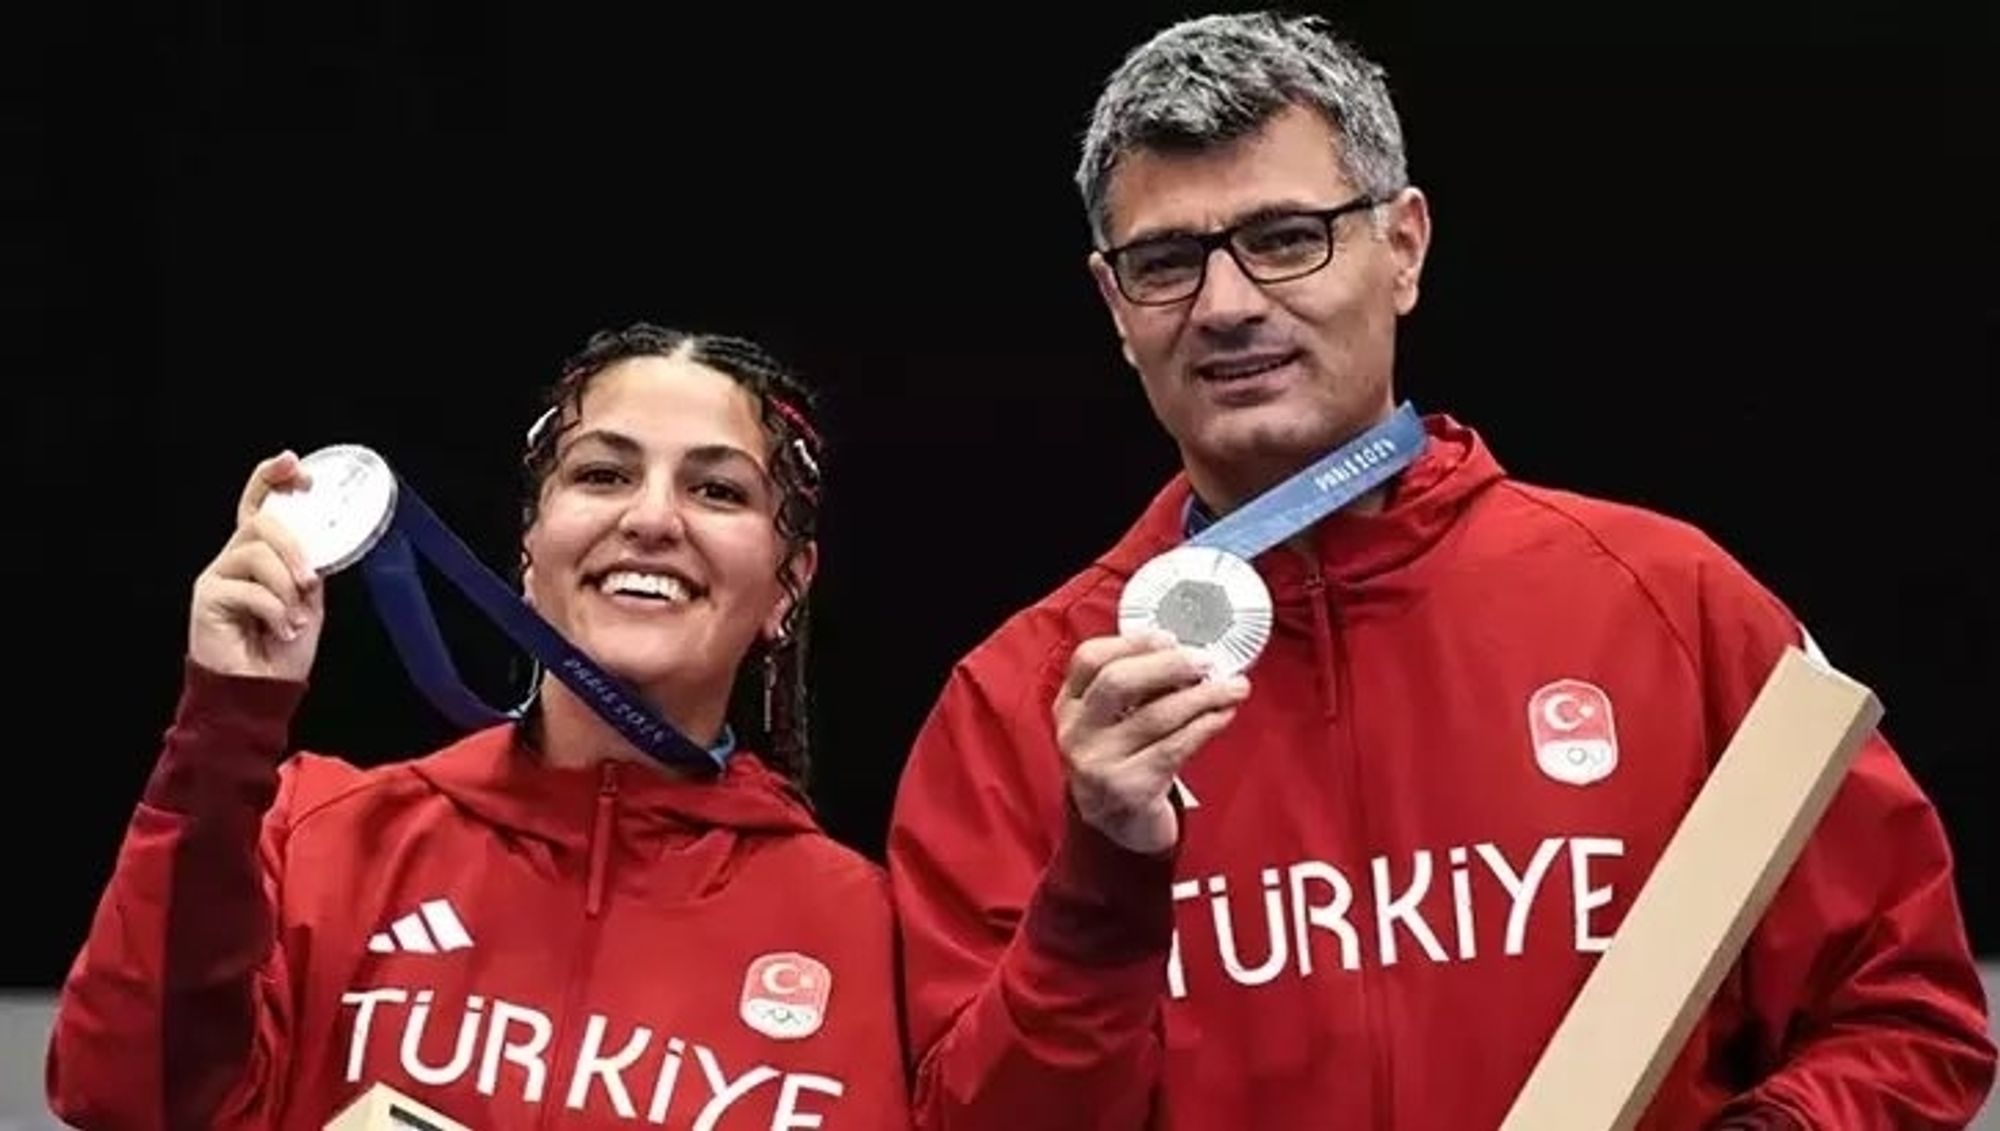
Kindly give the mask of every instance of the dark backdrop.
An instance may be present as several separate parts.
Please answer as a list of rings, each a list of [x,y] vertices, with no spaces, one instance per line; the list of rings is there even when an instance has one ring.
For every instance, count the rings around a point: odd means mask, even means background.
[[[339,5],[202,4],[128,12],[44,5],[5,40],[8,541],[14,917],[0,983],[52,987],[80,936],[175,696],[189,581],[221,542],[247,468],[275,449],[354,439],[379,447],[496,569],[514,562],[514,459],[541,383],[590,330],[639,317],[754,333],[800,361],[829,391],[835,475],[817,603],[817,797],[833,832],[876,854],[905,746],[953,658],[1115,536],[1172,465],[1083,270],[1084,228],[1069,177],[1095,82],[1172,8],[1037,18],[1023,8],[924,8],[921,16],[566,14],[361,0]],[[1685,8],[1645,24],[1514,5],[1471,22],[1453,8],[1396,4],[1335,12],[1388,66],[1437,231],[1421,305],[1404,333],[1403,391],[1480,426],[1517,475],[1659,507],[1702,524],[1794,606],[1835,661],[1883,694],[1889,731],[1949,822],[1976,945],[2000,955],[1990,700],[1994,687],[1991,225],[1989,31],[1903,7]],[[356,578],[343,575],[299,741],[370,763],[410,755],[450,735],[403,679]],[[463,668],[494,699],[509,694],[510,650],[438,589]]]

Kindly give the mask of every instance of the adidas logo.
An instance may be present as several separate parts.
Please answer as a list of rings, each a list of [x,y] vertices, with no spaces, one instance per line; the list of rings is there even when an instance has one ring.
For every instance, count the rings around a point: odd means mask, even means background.
[[[473,940],[447,900],[434,899],[423,902],[417,911],[398,918],[384,931],[375,933],[368,942],[368,951],[380,954],[401,952],[418,953],[434,953],[469,948],[473,945]]]

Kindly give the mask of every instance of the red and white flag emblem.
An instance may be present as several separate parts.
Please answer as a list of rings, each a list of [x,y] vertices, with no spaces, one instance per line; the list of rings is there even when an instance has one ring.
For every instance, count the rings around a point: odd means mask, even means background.
[[[1618,763],[1618,744],[1610,697],[1600,688],[1583,680],[1561,679],[1543,686],[1530,697],[1528,705],[1529,728],[1538,767],[1551,779],[1575,785],[1588,785],[1609,776]]]
[[[831,989],[832,973],[822,962],[796,951],[764,954],[753,960],[746,971],[739,1007],[740,1017],[751,1028],[773,1039],[790,1040],[805,1038],[818,1030],[824,1020]]]

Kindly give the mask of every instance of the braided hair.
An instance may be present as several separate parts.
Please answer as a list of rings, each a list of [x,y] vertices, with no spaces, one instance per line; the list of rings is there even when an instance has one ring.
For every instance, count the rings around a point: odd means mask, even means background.
[[[761,698],[761,734],[773,765],[803,793],[808,781],[810,764],[806,661],[810,620],[805,597],[791,568],[798,555],[817,535],[825,444],[815,424],[815,397],[797,374],[758,343],[740,337],[667,328],[641,321],[618,330],[598,331],[564,364],[546,396],[545,409],[529,433],[523,460],[526,490],[522,520],[524,530],[536,522],[543,487],[554,468],[561,435],[578,423],[584,396],[595,377],[619,361],[638,356],[675,356],[711,368],[732,378],[757,401],[763,426],[773,445],[769,471],[780,495],[773,524],[785,548],[777,578],[791,601],[777,641],[760,641],[744,671],[761,670],[760,686],[748,687],[740,675],[731,698],[733,714],[739,714],[746,699]]]

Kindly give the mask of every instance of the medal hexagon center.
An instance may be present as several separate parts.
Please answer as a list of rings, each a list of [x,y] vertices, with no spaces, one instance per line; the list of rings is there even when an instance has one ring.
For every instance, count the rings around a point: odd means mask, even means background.
[[[1175,583],[1161,599],[1156,617],[1157,623],[1185,644],[1205,646],[1222,639],[1230,629],[1233,619],[1230,601],[1221,584],[1205,580],[1183,580]]]

